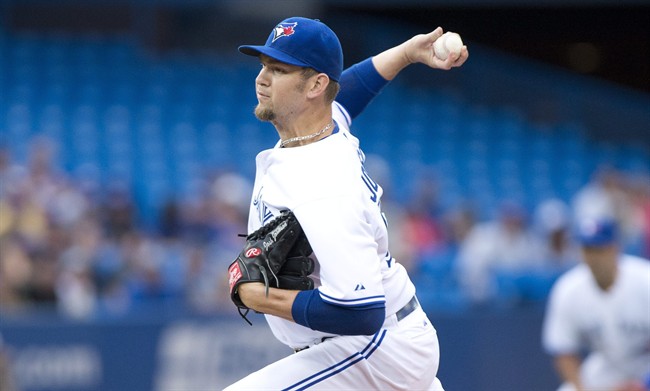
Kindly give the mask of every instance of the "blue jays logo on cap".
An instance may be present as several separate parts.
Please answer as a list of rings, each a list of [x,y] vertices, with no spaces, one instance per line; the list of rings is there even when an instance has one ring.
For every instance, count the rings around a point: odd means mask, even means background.
[[[292,17],[282,21],[274,27],[264,45],[243,45],[239,47],[239,51],[244,54],[254,56],[264,55],[287,64],[303,67],[309,67],[328,75],[330,79],[338,82],[343,69],[343,54],[340,42],[335,33],[326,25],[319,20],[300,17]]]
[[[296,22],[292,22],[294,23],[281,23],[276,26],[274,30],[274,36],[272,42],[274,42],[278,39],[286,36],[290,36],[294,34],[295,32],[295,27],[299,24]]]

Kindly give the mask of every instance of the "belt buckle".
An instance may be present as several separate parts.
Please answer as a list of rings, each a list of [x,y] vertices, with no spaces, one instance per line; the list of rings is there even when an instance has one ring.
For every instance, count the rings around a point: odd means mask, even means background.
[[[398,322],[402,320],[404,318],[409,315],[416,309],[419,307],[419,303],[415,295],[409,300],[410,301],[406,304],[399,310],[395,314]]]
[[[298,353],[299,352],[307,349],[311,347],[319,344],[329,339],[334,338],[334,336],[329,336],[325,337],[322,337],[320,341],[303,347],[293,349],[294,353]]]

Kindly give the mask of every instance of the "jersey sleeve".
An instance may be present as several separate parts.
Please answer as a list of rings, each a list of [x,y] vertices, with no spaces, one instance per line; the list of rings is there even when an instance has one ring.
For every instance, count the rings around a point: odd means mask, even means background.
[[[356,64],[345,70],[341,76],[340,83],[340,91],[336,99],[347,111],[352,119],[359,115],[365,108],[381,91],[389,82],[378,73],[372,62],[372,58],[369,58]]]
[[[569,291],[566,281],[560,280],[552,289],[546,311],[542,333],[542,341],[545,351],[549,354],[553,355],[578,353],[581,347],[580,334],[575,322],[574,317],[575,312],[572,308],[572,296]]]
[[[319,273],[321,285],[318,289],[321,297],[326,303],[351,308],[381,307],[385,305],[385,297],[383,289],[380,262],[377,253],[377,244],[374,239],[372,226],[364,216],[363,208],[359,207],[349,197],[341,196],[298,207],[294,211],[304,230],[311,244],[319,264]]]

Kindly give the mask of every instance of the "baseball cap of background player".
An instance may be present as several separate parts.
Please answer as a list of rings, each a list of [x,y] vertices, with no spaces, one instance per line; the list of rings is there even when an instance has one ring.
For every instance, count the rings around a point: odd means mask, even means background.
[[[319,20],[300,17],[291,17],[281,22],[273,29],[264,46],[254,45],[243,45],[238,48],[241,53],[253,56],[263,54],[281,62],[302,67],[310,67],[319,72],[327,74],[330,79],[338,82],[343,69],[343,53],[339,39],[331,29]]]
[[[577,229],[577,237],[580,244],[587,247],[601,247],[610,245],[616,243],[618,236],[618,228],[616,222],[610,218],[585,218],[579,222]]]

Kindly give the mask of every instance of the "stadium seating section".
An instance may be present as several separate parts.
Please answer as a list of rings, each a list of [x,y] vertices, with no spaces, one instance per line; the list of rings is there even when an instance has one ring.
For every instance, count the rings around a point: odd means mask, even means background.
[[[161,204],[171,195],[181,198],[191,196],[201,179],[211,171],[227,168],[252,179],[256,152],[274,145],[278,136],[270,125],[258,122],[251,113],[255,103],[253,83],[258,65],[248,59],[226,56],[175,53],[155,54],[126,39],[99,37],[47,37],[24,34],[5,39],[2,78],[5,99],[0,107],[2,142],[20,163],[27,159],[29,143],[39,135],[59,141],[58,165],[76,179],[93,181],[109,187],[116,181],[131,186],[143,214],[143,225],[154,222]],[[482,217],[488,217],[501,199],[516,199],[529,209],[551,196],[567,201],[588,179],[601,163],[612,163],[623,169],[648,169],[650,156],[644,147],[594,142],[579,119],[559,123],[539,124],[528,120],[522,111],[513,108],[476,106],[443,91],[414,87],[397,79],[353,124],[353,131],[360,138],[367,155],[382,156],[389,164],[390,198],[407,203],[423,176],[435,175],[441,207],[448,208],[472,198]],[[458,299],[451,290],[441,294],[451,303]],[[447,271],[429,270],[433,282],[436,275]]]

